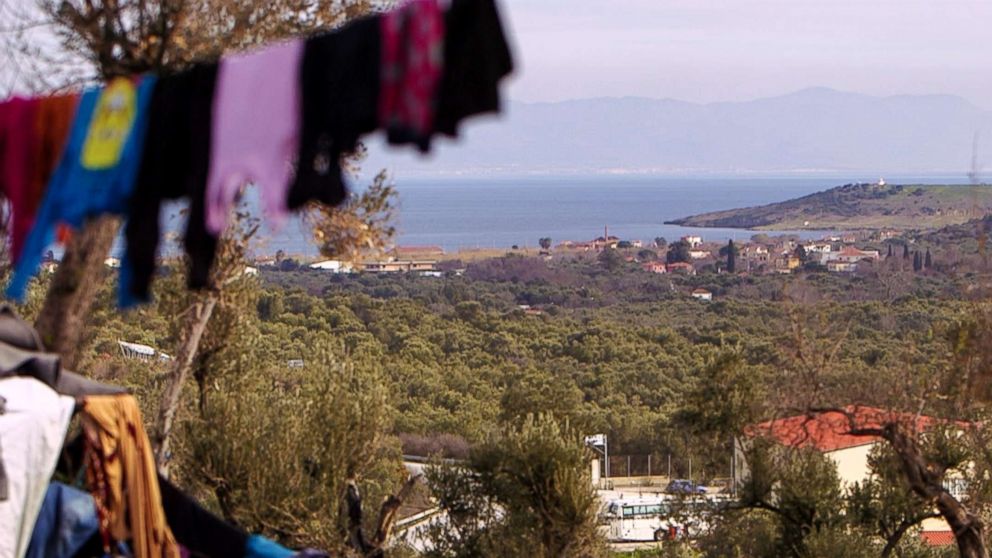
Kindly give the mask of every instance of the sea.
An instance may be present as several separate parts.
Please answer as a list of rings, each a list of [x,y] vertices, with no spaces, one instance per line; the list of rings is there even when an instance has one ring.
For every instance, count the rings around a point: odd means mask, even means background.
[[[540,238],[549,236],[554,244],[567,240],[588,241],[607,232],[624,240],[642,240],[646,245],[659,236],[671,241],[692,234],[709,241],[747,240],[756,232],[742,229],[700,228],[666,225],[665,221],[700,213],[780,202],[848,183],[877,181],[879,177],[856,176],[798,177],[658,177],[601,175],[570,177],[395,179],[398,201],[396,245],[439,246],[449,253],[463,249],[491,249],[536,247]],[[255,253],[273,253],[278,250],[301,256],[317,255],[306,226],[297,219],[278,231],[262,230],[262,243]],[[965,183],[965,176],[933,176],[885,177],[890,184],[942,184]],[[781,231],[774,234],[796,234],[803,238],[820,238],[835,231]]]
[[[641,240],[646,246],[659,236],[672,241],[691,234],[713,242],[749,240],[757,231],[740,229],[700,228],[666,225],[666,221],[706,212],[754,206],[783,201],[849,183],[879,181],[879,177],[851,176],[797,177],[793,176],[737,177],[654,177],[619,175],[590,176],[549,176],[514,178],[395,178],[393,182],[398,196],[396,218],[397,235],[394,242],[399,246],[437,246],[449,253],[461,250],[527,248],[537,247],[540,238],[550,237],[554,245],[567,240],[585,242],[607,233],[625,240]],[[251,249],[257,257],[283,252],[287,255],[305,259],[319,256],[307,224],[295,215],[277,231],[263,224]],[[179,241],[187,212],[177,203],[164,208],[162,228],[168,240],[160,247],[164,255],[177,255],[181,249]],[[962,175],[885,177],[890,184],[951,184],[967,182]],[[778,231],[769,234],[795,234],[804,239],[817,239],[839,231]],[[261,216],[256,193],[249,187],[246,199],[249,211]],[[123,242],[119,238],[112,249],[115,256],[123,254]],[[56,257],[62,252],[55,246]]]

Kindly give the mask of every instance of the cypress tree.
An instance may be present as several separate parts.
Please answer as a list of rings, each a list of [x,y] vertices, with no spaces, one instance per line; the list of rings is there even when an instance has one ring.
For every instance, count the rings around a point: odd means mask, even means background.
[[[888,247],[887,258],[891,258],[893,255],[893,251],[891,242],[890,244],[889,242]]]
[[[910,255],[910,251],[909,250],[908,245],[907,243],[904,247],[903,258],[905,259],[909,259]]]
[[[925,255],[924,266],[924,268],[929,269],[932,267],[932,259],[930,250],[928,248]]]
[[[917,272],[922,269],[922,260],[919,252],[914,252],[913,261],[913,270]]]
[[[727,246],[728,250],[727,259],[727,269],[728,273],[735,273],[736,267],[736,249],[732,239],[730,239]]]

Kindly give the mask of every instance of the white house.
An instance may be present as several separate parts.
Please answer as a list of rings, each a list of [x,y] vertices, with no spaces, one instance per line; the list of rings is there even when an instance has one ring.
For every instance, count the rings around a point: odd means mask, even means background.
[[[156,359],[164,362],[173,360],[171,356],[167,354],[157,350],[153,347],[147,345],[122,341],[118,340],[118,344],[122,355],[126,358],[144,360],[149,360]]]
[[[860,250],[852,246],[846,246],[839,251],[831,253],[824,259],[828,262],[835,261],[839,262],[856,263],[865,260],[877,261],[880,257],[878,250]]]
[[[706,289],[698,288],[691,292],[691,296],[697,300],[706,301],[712,301],[712,293]]]
[[[828,242],[812,242],[804,245],[803,246],[807,254],[829,254],[832,250],[832,245]]]
[[[680,239],[689,244],[690,248],[696,248],[701,245],[703,241],[700,236],[689,235],[691,236],[685,236]]]
[[[324,260],[309,265],[310,269],[333,272],[331,273],[349,273],[353,270],[349,263],[336,260]]]

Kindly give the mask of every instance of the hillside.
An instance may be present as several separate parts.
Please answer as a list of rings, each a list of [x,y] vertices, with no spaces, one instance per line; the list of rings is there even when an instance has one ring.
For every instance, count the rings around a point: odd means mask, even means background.
[[[435,156],[424,159],[409,152],[387,154],[380,142],[371,142],[367,169],[389,168],[399,175],[476,174],[567,174],[617,172],[666,174],[830,171],[871,176],[930,172],[959,172],[963,177],[971,168],[974,134],[992,138],[992,114],[958,97],[946,95],[911,95],[879,97],[815,87],[786,95],[743,102],[695,103],[666,99],[630,98],[604,98],[538,103],[509,102],[502,117],[476,119],[465,125],[462,142],[440,144]],[[979,161],[987,160],[988,147],[983,140],[979,145]]]
[[[788,201],[760,206],[707,213],[674,220],[667,223],[685,226],[757,229],[761,230],[836,229],[932,229],[979,219],[992,212],[992,185],[901,185],[849,184]]]

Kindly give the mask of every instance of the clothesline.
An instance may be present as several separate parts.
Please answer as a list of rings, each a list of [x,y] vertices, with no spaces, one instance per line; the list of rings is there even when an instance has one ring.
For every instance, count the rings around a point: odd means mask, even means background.
[[[345,200],[347,191],[339,159],[354,150],[362,136],[381,129],[392,144],[409,144],[428,152],[435,134],[457,136],[460,122],[471,115],[500,110],[500,81],[512,71],[512,60],[494,0],[452,0],[444,11],[435,0],[411,0],[394,10],[357,20],[336,31],[304,39],[295,39],[198,65],[177,74],[160,76],[150,74],[116,79],[77,95],[11,99],[0,104],[0,189],[11,206],[10,242],[14,273],[6,294],[21,301],[60,222],[79,229],[87,219],[106,214],[125,217],[125,250],[119,277],[118,303],[124,308],[149,300],[160,236],[159,215],[164,200],[188,198],[191,209],[183,244],[191,264],[189,288],[206,287],[218,242],[241,187],[250,182],[258,187],[265,217],[276,229],[290,213],[313,201],[335,206]]]
[[[5,306],[0,307],[0,418],[0,534],[0,556],[7,558],[63,558],[116,555],[122,544],[135,558],[175,558],[190,554],[213,558],[327,558],[327,554],[315,550],[293,551],[259,535],[251,535],[215,516],[156,472],[151,447],[136,400],[121,387],[94,382],[60,367],[58,355],[44,353],[38,333]],[[58,463],[73,463],[84,470],[89,491],[51,480]],[[80,414],[83,434],[68,444],[63,444],[72,414]],[[60,472],[69,477],[78,477],[71,468]]]

